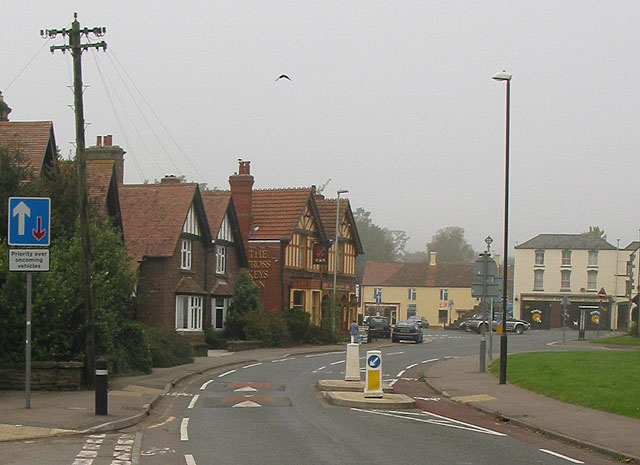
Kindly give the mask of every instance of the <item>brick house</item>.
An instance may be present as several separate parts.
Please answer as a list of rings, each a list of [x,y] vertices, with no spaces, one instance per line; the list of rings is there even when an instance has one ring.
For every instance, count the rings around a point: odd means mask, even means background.
[[[240,231],[234,205],[229,192],[215,191],[202,191],[201,195],[207,219],[212,235],[212,242],[211,247],[207,252],[207,266],[205,280],[205,287],[210,298],[210,316],[204,320],[218,331],[223,329],[236,278],[241,269],[248,265],[245,247]]]
[[[104,145],[102,136],[97,136],[97,145],[85,149],[87,186],[89,198],[100,214],[111,217],[116,227],[122,231],[122,226],[118,188],[123,182],[123,172],[124,150],[118,146],[112,145],[112,135],[104,136]]]
[[[473,263],[437,263],[436,254],[432,251],[428,262],[413,263],[393,262],[366,262],[362,285],[361,314],[366,316],[379,314],[388,317],[392,323],[405,320],[410,316],[419,316],[429,321],[431,326],[447,326],[466,312],[473,310],[478,301],[471,296],[471,285],[474,280]]]
[[[287,308],[299,307],[311,314],[311,320],[314,325],[320,325],[323,313],[333,293],[334,260],[330,258],[331,237],[329,233],[330,227],[324,223],[322,211],[333,209],[333,226],[335,221],[336,203],[317,195],[315,187],[275,189],[253,189],[254,178],[250,172],[250,161],[239,161],[239,171],[229,178],[232,198],[236,207],[242,236],[246,242],[249,270],[253,280],[260,289],[259,298],[265,308],[272,311],[281,311]],[[346,331],[348,316],[355,318],[357,308],[355,302],[355,257],[362,249],[347,199],[341,201],[340,241],[333,241],[342,248],[341,264],[338,270],[339,283],[337,291],[339,301],[344,303],[338,328]]]
[[[11,151],[19,151],[25,159],[25,162],[31,170],[34,177],[41,177],[46,171],[47,167],[52,167],[56,159],[56,146],[53,125],[51,121],[17,122],[5,120],[0,120],[0,145],[7,147]]]
[[[137,319],[143,323],[172,329],[189,336],[194,341],[202,341],[204,328],[210,323],[208,280],[208,255],[212,249],[212,238],[203,201],[197,183],[182,183],[175,176],[166,176],[160,184],[130,185],[120,186],[120,198],[124,239],[139,274],[137,292],[139,300]]]

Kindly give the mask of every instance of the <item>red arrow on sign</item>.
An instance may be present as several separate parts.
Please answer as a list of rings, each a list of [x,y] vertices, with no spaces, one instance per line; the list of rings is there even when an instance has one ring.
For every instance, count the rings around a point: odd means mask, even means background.
[[[36,229],[32,229],[32,233],[35,238],[39,241],[44,237],[46,233],[46,229],[42,229],[42,217],[37,217],[37,231]]]

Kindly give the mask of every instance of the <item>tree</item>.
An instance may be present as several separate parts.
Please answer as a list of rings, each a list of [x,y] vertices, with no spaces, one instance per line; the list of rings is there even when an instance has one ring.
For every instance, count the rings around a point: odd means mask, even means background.
[[[427,243],[427,252],[437,252],[437,260],[443,262],[469,262],[473,260],[475,256],[473,248],[469,245],[464,237],[464,229],[456,226],[451,226],[439,230],[432,238],[431,242]]]
[[[405,253],[402,259],[402,261],[409,263],[413,263],[426,262],[427,260],[427,253],[424,251],[417,251],[415,252],[409,252]]]
[[[263,310],[258,297],[259,291],[258,287],[254,284],[250,276],[247,272],[242,272],[236,281],[234,287],[233,297],[229,306],[225,323],[225,331],[229,337],[240,339],[246,339],[245,328],[247,322],[247,316],[249,312]]]
[[[598,239],[606,240],[607,236],[605,232],[598,227],[600,226],[589,226],[589,227],[588,231],[583,232],[582,235],[592,237]]]
[[[365,253],[357,256],[356,263],[356,275],[358,280],[361,280],[364,272],[366,261],[375,261],[388,262],[394,260],[394,245],[390,236],[384,229],[374,224],[371,219],[371,213],[360,206],[354,212],[354,217],[359,236]]]
[[[8,202],[7,199],[12,196],[22,196],[28,194],[26,191],[26,185],[21,181],[27,181],[32,179],[32,173],[24,157],[17,151],[13,151],[4,146],[0,146],[0,238],[3,242],[7,235]]]

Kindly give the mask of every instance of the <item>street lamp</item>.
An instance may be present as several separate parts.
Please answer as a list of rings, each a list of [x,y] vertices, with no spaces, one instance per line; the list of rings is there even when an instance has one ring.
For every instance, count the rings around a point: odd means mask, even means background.
[[[334,243],[334,266],[333,289],[334,309],[333,307],[331,315],[332,327],[332,332],[336,331],[335,330],[335,314],[337,306],[337,297],[336,293],[337,281],[337,273],[339,261],[339,215],[340,195],[343,194],[348,193],[348,190],[343,189],[337,191],[336,214],[336,223]]]
[[[497,81],[506,81],[506,124],[505,155],[505,183],[504,206],[504,237],[503,266],[503,292],[502,299],[503,309],[502,330],[500,348],[500,375],[499,384],[506,384],[507,346],[507,338],[506,325],[507,317],[508,259],[508,215],[509,193],[509,154],[510,112],[510,85],[512,74],[502,71],[491,77]]]

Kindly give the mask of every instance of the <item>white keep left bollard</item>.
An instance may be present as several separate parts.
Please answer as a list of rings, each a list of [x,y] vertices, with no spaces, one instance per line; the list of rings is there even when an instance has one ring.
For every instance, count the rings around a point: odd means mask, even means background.
[[[359,344],[355,343],[347,343],[346,360],[346,364],[345,381],[360,381],[359,354]]]

